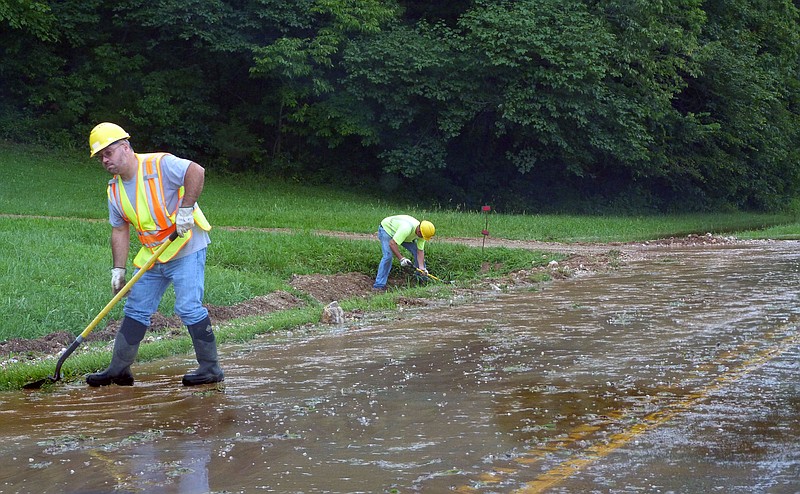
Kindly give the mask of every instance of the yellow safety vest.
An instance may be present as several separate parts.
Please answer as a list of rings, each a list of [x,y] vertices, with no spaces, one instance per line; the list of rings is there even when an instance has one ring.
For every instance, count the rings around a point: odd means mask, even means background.
[[[136,154],[138,165],[136,188],[136,206],[132,204],[118,175],[110,181],[107,191],[109,200],[117,204],[122,213],[124,221],[134,225],[142,247],[133,260],[134,266],[141,268],[176,228],[175,221],[178,205],[172,212],[168,211],[164,196],[161,168],[161,160],[166,153],[151,153],[149,154]],[[192,237],[191,230],[182,237],[178,237],[158,258],[158,262],[165,263],[174,257]],[[199,207],[195,207],[193,213],[195,224],[205,231],[209,231],[211,226]],[[179,205],[184,194],[184,188],[182,185],[178,191]]]

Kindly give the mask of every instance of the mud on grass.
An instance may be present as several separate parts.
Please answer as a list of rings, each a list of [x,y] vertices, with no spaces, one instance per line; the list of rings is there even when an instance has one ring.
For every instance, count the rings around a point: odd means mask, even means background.
[[[332,275],[296,275],[288,282],[293,288],[322,304],[360,297],[367,297],[372,295],[373,278],[362,273],[347,273]],[[256,297],[231,306],[222,306],[206,305],[214,325],[235,319],[252,316],[266,315],[275,312],[300,307],[306,304],[305,299],[286,291],[279,291]],[[20,360],[31,359],[60,352],[75,340],[76,335],[68,331],[58,331],[37,339],[14,338],[0,343],[0,359],[6,359],[13,355]],[[152,315],[149,332],[158,332],[169,331],[178,336],[185,336],[185,330],[178,316],[167,317],[160,313]],[[85,341],[111,341],[115,336],[121,321],[109,320],[105,326],[97,329],[88,335]]]

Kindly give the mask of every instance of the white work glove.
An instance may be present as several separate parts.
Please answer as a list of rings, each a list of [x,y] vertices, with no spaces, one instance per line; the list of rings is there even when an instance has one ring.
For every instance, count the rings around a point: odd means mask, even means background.
[[[176,230],[179,237],[183,237],[187,232],[191,230],[194,225],[193,207],[181,207],[178,211],[176,219]]]
[[[423,274],[427,276],[429,274],[427,269],[423,267],[423,268],[418,269],[423,273]]]
[[[111,276],[112,296],[116,295],[125,285],[126,281],[126,269],[119,267],[113,267],[111,272]]]
[[[403,257],[402,259],[401,257],[400,263],[401,267],[405,268],[407,267],[411,267],[413,264],[411,260],[405,257]]]

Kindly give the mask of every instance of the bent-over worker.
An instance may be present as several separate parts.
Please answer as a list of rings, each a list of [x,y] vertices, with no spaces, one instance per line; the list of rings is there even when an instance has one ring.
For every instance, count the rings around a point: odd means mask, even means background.
[[[378,238],[381,244],[382,256],[375,281],[372,290],[379,291],[385,290],[394,256],[400,261],[401,267],[413,267],[419,269],[423,274],[427,275],[424,250],[426,241],[430,240],[435,235],[435,226],[428,220],[419,221],[410,215],[394,215],[383,219],[378,229]],[[413,260],[407,258],[401,254],[398,246],[402,246],[411,253]]]

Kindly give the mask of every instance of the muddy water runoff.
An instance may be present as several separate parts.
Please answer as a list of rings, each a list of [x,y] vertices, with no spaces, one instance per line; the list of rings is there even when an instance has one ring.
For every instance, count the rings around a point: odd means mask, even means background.
[[[220,349],[226,373],[225,387],[181,388],[180,376],[195,363],[187,357],[135,365],[136,386],[91,389],[78,382],[59,384],[51,391],[0,393],[0,493],[194,493],[217,492],[354,493],[358,492],[751,493],[800,493],[800,357],[798,329],[798,243],[699,249],[670,250],[654,260],[630,263],[610,274],[578,277],[535,290],[493,294],[461,304],[396,312],[358,326],[279,335]]]

